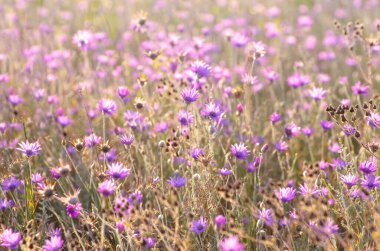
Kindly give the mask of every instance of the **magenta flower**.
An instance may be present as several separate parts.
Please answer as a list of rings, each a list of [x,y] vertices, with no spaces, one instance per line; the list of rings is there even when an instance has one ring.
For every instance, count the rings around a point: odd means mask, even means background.
[[[319,101],[325,98],[325,97],[327,93],[327,91],[322,88],[315,87],[311,89],[308,92],[309,96],[313,99],[317,101]]]
[[[222,112],[219,105],[213,102],[209,102],[211,103],[206,104],[204,108],[202,110],[202,116],[215,120],[218,120]]]
[[[208,225],[207,221],[202,215],[199,220],[194,220],[192,223],[192,225],[191,230],[195,233],[199,235],[200,234],[205,231]]]
[[[100,192],[103,196],[107,196],[106,197],[111,195],[115,192],[116,188],[115,183],[111,180],[107,180],[99,184],[98,189],[99,194]]]
[[[26,142],[23,142],[19,143],[20,148],[15,148],[20,151],[28,157],[39,155],[42,150],[40,145],[38,141],[37,141],[33,143],[29,143],[28,139]]]
[[[11,229],[6,229],[0,234],[0,238],[1,242],[0,246],[5,247],[10,249],[14,249],[18,248],[20,242],[22,238],[21,234],[18,232],[13,232],[13,230]]]
[[[125,168],[123,164],[115,162],[108,165],[108,167],[107,174],[111,176],[112,178],[117,179],[123,179],[129,176],[130,172],[130,169]]]
[[[182,109],[178,112],[177,117],[177,119],[179,123],[183,126],[188,126],[188,125],[193,123],[194,119],[194,117],[192,113],[186,111]]]
[[[359,179],[358,177],[352,174],[346,174],[348,175],[343,175],[341,178],[341,179],[345,185],[347,185],[348,188],[350,188],[357,184],[357,183]]]
[[[243,144],[245,143],[238,143],[240,144],[235,144],[231,146],[230,151],[231,149],[231,154],[238,159],[244,160],[248,157],[249,153],[247,147]]]
[[[377,164],[374,158],[367,161],[367,160],[364,161],[359,164],[359,170],[364,173],[366,174],[370,174],[376,172],[377,168]]]
[[[206,78],[210,76],[211,72],[211,67],[209,65],[202,61],[198,60],[193,63],[192,62],[191,69],[198,77],[198,78],[202,78],[204,77]]]
[[[96,135],[93,133],[89,135],[84,138],[85,146],[89,148],[93,147],[99,144],[100,144],[101,140],[101,137]]]
[[[380,127],[380,113],[369,112],[369,115],[367,116],[367,120],[370,126],[374,127],[377,128],[375,127]]]
[[[359,81],[354,85],[352,86],[352,90],[354,94],[359,95],[366,95],[368,93],[369,87],[370,86],[366,86],[364,85]]]
[[[265,225],[269,226],[273,225],[274,221],[273,216],[272,209],[266,209],[264,208],[258,211],[257,219],[261,220]]]
[[[312,187],[310,187],[305,183],[299,187],[299,192],[302,196],[306,197],[313,196],[319,193],[320,192],[315,185]]]
[[[170,179],[166,181],[169,183],[169,184],[177,188],[179,188],[185,186],[187,182],[187,179],[186,178],[181,176],[178,173],[173,176],[175,177],[170,177]]]
[[[80,216],[81,212],[83,209],[82,204],[79,202],[73,204],[72,203],[68,203],[66,206],[66,213],[70,216],[68,217],[74,218],[78,218]]]
[[[199,93],[196,89],[190,88],[186,88],[188,89],[184,89],[181,93],[183,100],[188,104],[195,102],[198,99]]]
[[[371,190],[375,188],[380,187],[380,176],[376,176],[376,178],[373,174],[369,174],[365,176],[366,177],[361,179],[361,183],[362,187],[366,188],[367,190]]]
[[[229,236],[231,237],[227,237],[220,242],[220,247],[221,251],[244,251],[245,249],[245,245],[241,243],[240,242],[238,237],[236,236]]]
[[[63,246],[64,241],[60,235],[56,235],[54,236],[53,236],[49,239],[45,241],[45,245],[43,246],[43,250],[46,251],[56,251],[60,250]]]
[[[88,49],[90,44],[93,39],[94,35],[89,31],[85,30],[79,30],[73,37],[73,43],[81,49],[85,51],[86,50]]]
[[[134,140],[134,136],[132,134],[126,135],[126,134],[119,137],[121,138],[119,138],[121,143],[124,145],[130,145],[132,144]]]
[[[115,101],[108,99],[103,99],[99,101],[98,106],[99,111],[100,111],[107,115],[111,115],[115,113],[117,110],[117,106],[115,102]]]
[[[216,226],[218,227],[216,228],[221,228],[225,226],[227,222],[226,217],[222,215],[218,215],[216,216],[214,221]]]
[[[285,187],[287,188],[281,188],[277,191],[275,191],[275,195],[283,202],[289,202],[294,199],[296,198],[296,190],[294,188],[290,187]]]

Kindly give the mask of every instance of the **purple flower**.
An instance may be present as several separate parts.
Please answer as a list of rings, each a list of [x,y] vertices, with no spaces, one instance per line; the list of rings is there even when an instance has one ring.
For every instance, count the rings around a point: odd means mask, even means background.
[[[107,180],[99,184],[98,188],[98,192],[105,196],[109,196],[113,194],[115,192],[116,188],[115,183],[111,180]]]
[[[11,229],[6,229],[0,234],[0,238],[1,242],[0,246],[5,247],[12,249],[17,249],[22,238],[21,234],[18,232],[13,232],[13,230]]]
[[[124,145],[130,145],[132,144],[134,140],[134,136],[131,134],[127,135],[124,135],[120,136],[120,142]]]
[[[264,208],[258,211],[257,219],[261,220],[265,225],[269,226],[273,225],[274,221],[273,216],[272,209],[266,209]]]
[[[85,51],[89,48],[89,44],[90,44],[94,37],[94,36],[90,31],[84,30],[79,30],[73,37],[73,43],[81,49]]]
[[[283,152],[287,151],[289,147],[288,148],[288,144],[284,141],[278,141],[280,142],[276,143],[275,147],[277,151],[282,152]]]
[[[220,247],[221,251],[244,251],[245,249],[245,248],[244,244],[240,243],[239,238],[236,236],[229,236],[231,237],[227,237],[220,242]]]
[[[202,110],[202,116],[215,120],[218,120],[220,115],[222,112],[219,105],[213,102],[209,102],[211,103],[206,104],[204,108]]]
[[[354,127],[347,123],[343,125],[343,131],[346,136],[350,136],[355,134],[356,131]]]
[[[117,179],[123,179],[129,176],[130,172],[130,169],[125,168],[123,164],[121,163],[111,163],[108,167],[107,174],[111,176],[112,178]]]
[[[191,156],[196,160],[200,159],[198,158],[202,156],[204,152],[202,148],[193,148],[191,151]]]
[[[369,190],[379,187],[380,187],[380,176],[376,176],[376,177],[372,174],[368,174],[370,175],[366,175],[364,179],[363,177],[361,180],[361,186]]]
[[[197,234],[199,235],[200,234],[205,231],[208,225],[207,221],[202,215],[199,220],[194,220],[192,223],[192,225],[191,230]]]
[[[166,181],[169,183],[169,184],[177,188],[179,188],[185,186],[187,182],[187,179],[185,177],[181,177],[177,172],[174,176],[175,177],[170,177],[170,179]]]
[[[145,241],[145,246],[149,249],[153,248],[155,245],[155,239],[151,237],[146,238],[144,239]]]
[[[44,181],[44,177],[39,173],[33,173],[31,177],[31,179],[34,184],[38,184],[43,182]]]
[[[327,121],[324,120],[320,121],[320,123],[322,127],[325,131],[332,129],[334,127],[334,123],[330,121]]]
[[[5,191],[12,191],[21,186],[23,186],[23,181],[18,179],[13,176],[8,178],[7,178],[3,181],[2,185],[2,189]]]
[[[101,140],[101,137],[96,135],[93,133],[88,136],[87,136],[84,138],[85,146],[89,148],[93,147],[99,144],[100,144]]]
[[[219,174],[223,176],[227,176],[231,174],[233,172],[229,169],[224,167],[220,169],[219,170]]]
[[[369,115],[367,116],[367,120],[370,126],[374,127],[377,128],[375,127],[380,127],[380,113],[369,112]]]
[[[339,157],[335,159],[333,159],[333,164],[331,165],[335,168],[339,168],[342,169],[347,167],[348,165],[349,167],[349,163],[343,160]]]
[[[352,90],[354,94],[359,95],[366,95],[368,93],[369,87],[370,86],[366,86],[364,85],[359,81],[354,85],[352,86]]]
[[[305,183],[299,187],[299,192],[302,196],[306,197],[315,195],[319,193],[320,192],[317,188],[316,186],[310,187]]]
[[[98,106],[99,111],[100,111],[107,115],[111,115],[115,113],[117,109],[117,105],[116,105],[115,101],[108,99],[103,99],[99,101]]]
[[[66,127],[72,124],[72,120],[68,117],[63,115],[62,116],[58,116],[57,118],[57,122],[63,127]]]
[[[227,222],[226,219],[226,217],[222,215],[218,215],[216,216],[214,221],[216,226],[218,227],[216,228],[221,228],[225,226]]]
[[[341,178],[341,179],[344,183],[344,184],[348,186],[348,188],[350,188],[357,184],[357,183],[359,179],[358,177],[352,174],[346,174],[348,175],[343,175]]]
[[[201,78],[205,77],[206,78],[210,76],[211,72],[211,67],[203,61],[198,60],[191,64],[191,70],[199,77],[197,78]]]
[[[24,102],[24,101],[20,96],[13,94],[12,94],[8,96],[8,101],[11,105],[16,106]]]
[[[183,126],[187,126],[192,123],[193,123],[194,119],[194,117],[191,112],[186,112],[186,111],[182,109],[178,112],[177,117],[177,119],[179,123]]]
[[[359,165],[359,170],[364,173],[367,174],[374,173],[377,169],[377,165],[374,159],[370,159],[372,160],[361,162]]]
[[[248,37],[243,34],[239,33],[235,33],[231,38],[231,43],[234,47],[238,48],[242,48],[242,47],[246,46],[249,40]]]
[[[13,207],[15,204],[13,200],[8,200],[7,198],[3,199],[0,198],[0,211],[4,211],[9,208]]]
[[[275,191],[276,196],[283,202],[289,202],[294,199],[295,199],[296,195],[296,190],[294,188],[290,187],[285,187],[287,188],[281,188],[277,191]]]
[[[316,87],[308,91],[309,96],[313,99],[317,101],[319,101],[325,98],[325,97],[327,93],[327,91],[322,88],[316,88]]]
[[[256,169],[257,166],[256,166],[254,162],[250,162],[247,166],[246,164],[246,168],[249,173],[254,173]]]
[[[127,97],[129,95],[129,91],[127,87],[123,86],[119,86],[121,87],[117,87],[119,88],[117,89],[119,97],[123,99]]]
[[[45,245],[43,246],[43,250],[46,251],[57,251],[61,249],[63,245],[64,242],[61,237],[62,236],[56,235],[54,236],[53,236],[48,240],[45,241]]]
[[[66,213],[70,216],[68,217],[74,218],[78,218],[80,216],[81,212],[83,209],[82,204],[79,202],[73,204],[72,203],[68,203],[66,206]]]
[[[314,129],[310,127],[306,127],[302,129],[302,133],[308,137],[309,137],[313,134],[314,130]]]
[[[245,160],[249,154],[248,151],[247,147],[243,144],[245,143],[238,143],[240,144],[235,144],[230,147],[230,148],[232,155],[238,159]]]
[[[293,123],[289,123],[291,124],[287,124],[284,129],[285,133],[285,135],[289,138],[298,136],[300,133],[300,127]]]
[[[184,101],[188,104],[189,104],[196,101],[198,99],[199,93],[196,89],[192,88],[186,88],[188,89],[184,89],[181,94]]]
[[[271,114],[271,118],[270,119],[273,124],[275,124],[281,120],[281,115],[275,112]]]
[[[337,233],[339,229],[337,225],[335,224],[333,220],[329,219],[321,226],[318,226],[318,232],[319,232],[329,237],[335,233]]]
[[[15,148],[20,151],[24,154],[29,157],[39,155],[42,150],[40,145],[38,141],[37,141],[33,143],[29,143],[28,139],[26,142],[23,142],[19,143],[20,148]]]

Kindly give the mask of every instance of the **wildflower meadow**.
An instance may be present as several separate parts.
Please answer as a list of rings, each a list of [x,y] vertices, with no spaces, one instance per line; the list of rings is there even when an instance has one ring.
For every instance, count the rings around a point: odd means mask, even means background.
[[[279,250],[380,250],[380,80],[380,0],[75,0],[0,0],[0,250],[41,250],[45,251],[98,250],[185,250],[257,251]]]

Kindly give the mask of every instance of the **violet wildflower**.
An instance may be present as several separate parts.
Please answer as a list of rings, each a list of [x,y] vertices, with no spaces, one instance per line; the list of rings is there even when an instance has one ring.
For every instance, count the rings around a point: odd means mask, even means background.
[[[279,190],[275,191],[275,195],[283,202],[289,202],[294,199],[296,198],[296,190],[294,188],[290,187],[285,187],[287,188],[280,188]]]
[[[235,144],[230,147],[231,153],[232,155],[238,159],[244,160],[248,157],[249,153],[247,147],[243,144],[245,143],[238,143],[240,144]]]
[[[275,124],[281,120],[281,115],[275,112],[271,114],[271,116],[270,121],[271,119],[272,124]]]
[[[188,104],[195,102],[198,99],[199,93],[196,89],[190,88],[186,88],[188,89],[184,89],[181,93],[183,100]]]
[[[348,175],[343,175],[341,178],[341,179],[345,185],[347,185],[348,188],[350,188],[357,184],[357,183],[359,179],[358,177],[352,174],[346,174]]]
[[[300,127],[293,123],[289,123],[291,124],[287,124],[284,129],[285,133],[285,135],[289,138],[298,136],[300,133]]]
[[[191,154],[192,158],[195,158],[193,159],[198,160],[204,153],[203,149],[201,148],[194,148],[191,150]]]
[[[275,146],[276,150],[280,152],[286,152],[288,149],[289,148],[287,143],[284,141],[280,141],[276,143]]]
[[[84,30],[79,30],[73,37],[73,43],[81,49],[85,51],[86,50],[90,47],[89,46],[90,43],[93,39],[93,35],[90,31]]]
[[[20,151],[28,157],[35,156],[40,154],[42,150],[40,145],[38,141],[37,141],[33,143],[29,143],[28,139],[26,142],[23,142],[19,143],[19,148],[15,148]]]
[[[266,209],[264,208],[258,211],[257,219],[261,221],[266,225],[269,226],[273,225],[274,222],[272,209]]]
[[[15,204],[13,200],[8,200],[10,199],[4,198],[5,199],[0,198],[0,211],[3,211],[14,206]]]
[[[356,131],[354,127],[347,123],[343,125],[343,131],[346,136],[350,136],[354,135]]]
[[[0,234],[0,238],[1,242],[0,246],[5,247],[10,249],[14,249],[18,248],[20,242],[22,238],[21,234],[19,232],[15,232],[11,229],[6,229]]]
[[[179,188],[185,186],[187,182],[187,179],[186,178],[181,176],[177,173],[173,176],[175,177],[170,177],[170,179],[166,181],[169,183],[169,184],[177,188]]]
[[[153,248],[155,245],[155,239],[153,237],[149,237],[144,239],[145,243],[145,246],[149,249]]]
[[[310,127],[304,127],[306,128],[302,128],[302,133],[308,137],[309,137],[314,133],[314,129]]]
[[[361,183],[362,187],[366,188],[367,190],[371,190],[375,188],[380,187],[380,176],[375,176],[372,174],[368,174],[365,176],[366,177],[361,179]]]
[[[360,163],[359,166],[359,170],[364,173],[366,174],[370,174],[376,172],[377,168],[377,164],[375,160],[373,159],[369,159],[371,160],[366,160]]]
[[[108,165],[108,167],[107,174],[111,176],[112,178],[117,179],[123,179],[129,176],[130,173],[130,169],[125,168],[123,164],[121,163],[112,163]]]
[[[194,117],[191,112],[188,112],[182,109],[178,112],[177,117],[177,119],[179,123],[183,126],[188,126],[188,125],[193,123],[194,119]]]
[[[357,95],[366,95],[368,93],[369,87],[370,86],[366,86],[364,85],[359,81],[352,86],[352,92]]]
[[[108,99],[103,99],[99,101],[98,106],[99,111],[100,111],[107,115],[111,115],[115,113],[117,109],[117,105],[116,105],[115,101]]]
[[[61,115],[63,116],[58,116],[57,119],[57,121],[63,128],[68,126],[72,124],[72,120],[67,116]]]
[[[221,215],[217,215],[214,220],[215,224],[219,229],[224,227],[226,225],[227,221],[225,216]]]
[[[128,88],[124,86],[119,86],[121,87],[117,87],[119,88],[117,89],[119,97],[123,99],[127,97],[129,94],[129,90]]]
[[[330,121],[321,120],[320,123],[322,127],[324,130],[325,131],[331,130],[334,126],[334,123]]]
[[[12,191],[20,187],[21,186],[23,186],[23,181],[16,178],[16,177],[13,176],[5,179],[4,180],[2,184],[2,189],[5,191]]]
[[[44,181],[44,177],[39,173],[34,173],[31,175],[31,179],[34,184],[38,184],[43,182]]]
[[[376,127],[380,127],[380,113],[376,113],[371,111],[367,117],[367,122],[368,120],[369,125],[376,128]]]
[[[244,251],[245,249],[245,245],[241,243],[240,242],[238,237],[236,236],[231,236],[224,238],[220,243],[220,247],[221,251]]]
[[[218,120],[221,113],[222,113],[221,109],[219,105],[213,102],[209,102],[211,103],[206,104],[204,108],[202,110],[202,116],[215,120]]]
[[[93,133],[87,136],[85,136],[84,141],[86,147],[90,148],[100,144],[101,142],[101,137],[96,135]]]
[[[319,101],[325,98],[325,97],[327,93],[327,91],[322,88],[318,88],[316,87],[308,91],[309,96],[313,99],[317,101]]]
[[[98,192],[102,194],[102,195],[107,197],[108,196],[112,195],[115,192],[116,188],[115,183],[111,180],[106,180],[99,184],[98,188]]]
[[[24,101],[20,96],[13,94],[12,94],[8,96],[8,101],[11,105],[16,106],[23,103]]]
[[[70,216],[68,217],[74,218],[78,218],[80,216],[81,212],[83,209],[82,204],[79,202],[75,203],[68,203],[66,206],[66,213]]]
[[[192,225],[191,230],[195,233],[199,235],[200,234],[205,231],[208,225],[207,221],[202,215],[199,220],[194,220],[192,223]]]
[[[64,242],[61,236],[60,235],[57,235],[53,236],[49,239],[45,241],[45,245],[43,246],[43,250],[46,251],[56,251],[60,250],[63,246]]]
[[[201,78],[205,77],[206,78],[210,76],[211,72],[211,67],[209,65],[202,61],[198,60],[191,64],[191,70],[199,77],[197,78]]]
[[[223,176],[227,176],[231,174],[233,172],[229,169],[224,167],[218,170],[219,174]]]
[[[310,187],[305,183],[299,187],[299,192],[302,196],[307,197],[313,196],[319,193],[319,191],[315,185],[312,187]]]
[[[121,136],[120,135],[120,139],[119,137],[121,143],[124,145],[130,145],[132,144],[134,140],[134,136],[131,134],[126,134]]]
[[[329,219],[325,221],[322,226],[318,226],[318,231],[323,234],[329,237],[335,233],[337,233],[339,229],[338,225],[335,224],[333,220]]]

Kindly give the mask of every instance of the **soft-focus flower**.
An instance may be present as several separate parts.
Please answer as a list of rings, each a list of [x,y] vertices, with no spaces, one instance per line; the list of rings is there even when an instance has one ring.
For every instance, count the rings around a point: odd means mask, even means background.
[[[341,179],[345,185],[347,185],[348,188],[350,188],[357,184],[357,183],[359,179],[358,177],[352,174],[346,174],[348,175],[343,175],[341,178]]]
[[[229,169],[224,167],[218,170],[219,174],[221,174],[223,176],[227,176],[231,174],[233,172]]]
[[[218,120],[222,112],[220,106],[217,104],[213,102],[209,102],[211,103],[206,104],[202,110],[202,116],[215,120]]]
[[[354,94],[359,95],[366,95],[368,93],[369,87],[370,86],[366,86],[364,85],[359,81],[352,86],[352,90]]]
[[[115,192],[116,188],[115,183],[111,180],[107,180],[99,184],[98,188],[98,192],[105,196],[109,196],[113,194]]]
[[[366,174],[370,174],[376,172],[377,168],[377,164],[375,160],[373,159],[369,159],[371,160],[366,160],[360,163],[359,166],[359,170],[364,173]]]
[[[188,89],[184,89],[181,93],[183,100],[188,104],[189,104],[196,101],[198,99],[199,93],[196,89],[192,88],[186,88]]]
[[[107,174],[111,176],[112,178],[117,179],[123,179],[129,176],[130,172],[130,169],[125,168],[123,164],[115,162],[108,165],[108,167]]]
[[[115,101],[108,99],[103,99],[99,101],[98,106],[99,111],[100,111],[107,115],[111,115],[115,113],[117,109],[117,106]]]
[[[322,127],[325,131],[330,130],[334,127],[334,123],[330,121],[322,120],[321,119],[320,123]]]
[[[302,196],[306,197],[315,195],[319,193],[319,191],[316,186],[310,187],[305,183],[299,187],[299,192]]]
[[[45,241],[45,245],[43,246],[43,250],[46,251],[56,251],[60,250],[63,246],[64,241],[63,240],[61,236],[57,235],[56,235],[54,236],[53,236],[49,239]]]
[[[121,143],[124,145],[130,145],[132,144],[134,140],[134,136],[131,134],[126,134],[121,136],[120,135],[120,139],[119,137]]]
[[[20,151],[24,154],[29,157],[38,155],[40,154],[42,150],[40,145],[38,141],[37,141],[33,143],[29,143],[28,139],[26,142],[23,142],[19,143],[19,148],[15,148]]]
[[[276,150],[280,152],[284,152],[288,150],[288,148],[289,148],[287,143],[284,141],[280,141],[278,142],[277,142],[275,146]]]
[[[200,234],[205,231],[208,225],[207,221],[202,215],[199,220],[194,220],[192,223],[192,225],[191,230],[197,234]]]
[[[93,34],[89,31],[85,30],[79,30],[73,37],[73,43],[81,49],[83,50],[87,50],[89,47],[89,45],[93,38]]]
[[[317,101],[319,101],[325,98],[325,97],[327,93],[327,91],[322,88],[320,88],[316,87],[308,91],[309,96],[313,99]]]
[[[177,117],[177,119],[179,123],[183,126],[187,126],[192,123],[193,123],[194,119],[194,117],[191,112],[188,112],[182,109],[178,112]]]
[[[198,60],[191,64],[191,70],[199,77],[197,78],[201,78],[205,77],[206,78],[210,76],[211,72],[211,67],[209,65],[202,61]]]
[[[285,135],[289,138],[298,136],[300,134],[301,128],[295,124],[293,123],[289,123],[291,124],[287,124],[284,129]]]
[[[12,94],[8,96],[8,101],[11,105],[16,106],[23,103],[24,101],[20,96],[13,94]]]
[[[101,140],[101,137],[96,135],[93,133],[89,135],[84,138],[85,146],[90,148],[100,144]]]
[[[369,174],[365,176],[366,177],[361,179],[361,183],[362,187],[363,187],[369,190],[379,187],[380,187],[380,176],[374,176],[373,174]]]
[[[380,113],[376,113],[371,111],[367,117],[367,120],[370,126],[375,127],[380,127]]]
[[[272,209],[266,209],[264,208],[258,211],[257,219],[262,221],[265,225],[269,226],[273,225],[274,221],[273,216]]]
[[[244,251],[245,249],[245,248],[244,244],[240,243],[239,238],[236,236],[229,236],[231,237],[227,237],[220,242],[220,247],[221,251]]]
[[[216,226],[218,227],[216,228],[222,228],[226,225],[227,221],[225,216],[221,215],[218,215],[216,216],[214,221]]]
[[[283,202],[289,202],[294,199],[295,199],[296,195],[296,190],[294,188],[290,187],[285,187],[287,188],[280,188],[279,190],[275,191],[276,196]]]
[[[281,115],[275,112],[271,114],[271,118],[270,119],[273,124],[275,124],[281,120]]]
[[[15,232],[11,229],[6,229],[0,234],[0,238],[1,242],[0,246],[5,247],[12,249],[17,249],[22,238],[21,234],[19,232]]]
[[[230,151],[231,149],[231,154],[238,159],[239,159],[243,160],[247,158],[249,154],[247,147],[243,144],[245,143],[238,143],[240,144],[235,144],[231,146]]]
[[[177,188],[179,188],[185,186],[187,182],[187,179],[186,178],[181,176],[178,173],[173,176],[175,177],[170,177],[170,179],[166,181],[169,183],[169,184]]]
[[[16,178],[16,177],[13,176],[5,179],[4,180],[2,184],[2,189],[5,191],[12,191],[21,186],[23,186],[23,181]]]
[[[5,199],[0,198],[0,211],[3,211],[14,206],[15,204],[13,200],[8,200],[10,199],[4,198]]]
[[[68,217],[74,218],[78,218],[80,216],[82,209],[83,211],[82,204],[79,202],[75,203],[68,203],[66,206],[66,213],[70,216]]]

